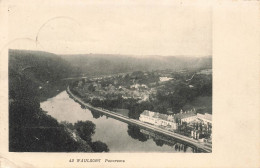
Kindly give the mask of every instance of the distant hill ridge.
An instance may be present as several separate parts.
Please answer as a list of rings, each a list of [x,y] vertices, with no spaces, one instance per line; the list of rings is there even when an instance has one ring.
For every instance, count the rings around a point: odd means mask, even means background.
[[[45,67],[51,67],[50,70],[46,71],[44,73],[48,72],[50,73],[56,71],[55,68],[59,69],[58,71],[64,73],[60,73],[56,77],[60,78],[69,75],[83,73],[87,75],[103,75],[128,72],[139,71],[139,70],[144,71],[158,70],[169,69],[177,70],[186,69],[190,70],[199,69],[205,69],[212,68],[212,58],[209,56],[201,57],[179,56],[167,56],[149,55],[145,56],[112,54],[86,54],[64,55],[59,55],[47,52],[41,51],[19,50],[10,50],[9,53],[12,57],[9,58],[9,61],[12,61],[14,55],[18,60],[20,56],[28,56],[22,60],[26,59],[24,66],[27,64],[32,64],[38,66],[38,69],[41,68],[40,64],[45,64],[44,68]],[[23,64],[18,61],[15,61],[17,64]],[[34,61],[29,61],[32,57]]]
[[[141,70],[146,71],[156,70],[171,69],[175,70],[188,69],[203,69],[212,68],[212,57],[197,57],[175,56],[142,56],[142,57],[127,55],[123,55],[101,54],[81,54],[79,55],[61,55],[61,57],[80,69],[84,72],[88,74],[107,74],[125,72],[129,72]]]
[[[31,79],[38,80],[41,82],[46,81],[56,81],[63,78],[70,76],[74,73],[74,70],[70,63],[63,59],[57,55],[51,53],[40,51],[18,50],[9,50],[9,71],[12,72],[20,73],[30,75]]]

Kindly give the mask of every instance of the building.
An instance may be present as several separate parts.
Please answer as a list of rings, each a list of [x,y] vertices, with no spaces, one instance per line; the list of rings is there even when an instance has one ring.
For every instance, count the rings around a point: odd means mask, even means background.
[[[159,113],[146,110],[143,110],[145,111],[141,114],[140,115],[139,120],[143,122],[149,123],[153,125],[165,127],[167,129],[175,129],[173,130],[177,129],[177,123],[175,121],[174,117],[171,115],[161,114]]]
[[[138,84],[133,84],[135,85],[131,85],[130,88],[132,89],[135,88],[133,89],[137,89],[142,85]]]
[[[181,123],[182,124],[183,122],[187,122],[188,123],[193,121],[197,119],[196,110],[194,109],[192,110],[191,110],[183,112],[183,110],[180,111],[180,113],[178,113],[174,115],[173,115],[176,120],[177,121]]]
[[[207,113],[203,114],[197,113],[197,118],[203,121],[204,123],[209,124],[209,123],[212,124],[212,115]]]
[[[160,81],[163,82],[168,81],[173,79],[174,78],[166,77],[160,77]]]
[[[177,125],[180,124],[182,124],[184,122],[189,123],[194,121],[201,120],[205,123],[210,124],[212,123],[212,118],[211,114],[205,113],[205,115],[201,114],[196,114],[196,110],[194,109],[183,112],[181,109],[180,113],[175,114],[171,115],[161,114],[161,113],[145,110],[144,111],[144,112],[140,114],[139,120],[143,122],[149,123],[153,125],[166,127],[167,128],[173,129],[177,129]]]

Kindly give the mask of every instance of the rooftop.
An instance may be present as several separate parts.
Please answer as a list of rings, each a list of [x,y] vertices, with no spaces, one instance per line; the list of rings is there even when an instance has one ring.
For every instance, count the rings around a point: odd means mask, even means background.
[[[159,113],[158,112],[154,112],[146,110],[143,110],[145,111],[141,114],[144,115],[149,116],[154,118],[158,118],[168,121],[168,117],[170,117],[168,115]]]
[[[195,116],[196,116],[196,112],[194,108],[193,110],[185,111],[184,113],[181,109],[180,113],[175,114],[174,117],[176,119],[181,119],[190,117]]]
[[[181,119],[190,117],[195,116],[196,116],[196,114],[195,110],[191,110],[187,112],[181,112],[177,114],[171,115],[162,114],[157,112],[153,112],[148,110],[144,110],[142,114],[141,112],[141,115],[150,116],[148,117],[163,119],[161,120],[172,121],[174,119]]]
[[[207,113],[203,114],[205,115],[198,113],[197,116],[204,119],[211,121],[212,121],[212,115]]]

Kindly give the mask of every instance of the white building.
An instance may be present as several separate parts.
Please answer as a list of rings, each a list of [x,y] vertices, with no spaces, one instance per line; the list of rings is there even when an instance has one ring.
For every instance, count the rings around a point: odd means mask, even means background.
[[[171,129],[177,129],[177,125],[175,121],[173,116],[171,115],[161,114],[159,113],[146,110],[143,110],[145,111],[141,114],[140,115],[139,120],[143,122],[149,123],[157,126],[161,126]]]
[[[191,88],[195,87],[193,85],[189,85],[190,89]]]
[[[189,123],[197,120],[198,119],[202,120],[205,123],[212,123],[212,118],[211,114],[205,113],[205,115],[201,114],[196,114],[196,110],[194,109],[183,112],[181,109],[180,113],[169,115],[159,113],[146,110],[141,114],[140,115],[139,120],[143,122],[149,123],[153,125],[167,127],[171,129],[177,129],[177,123],[181,124],[184,122]]]
[[[132,88],[138,89],[140,86],[140,84],[134,84],[129,87]]]
[[[212,115],[207,113],[203,114],[197,113],[197,118],[203,120],[203,122],[208,124],[208,123],[212,124]]]
[[[173,79],[174,78],[164,77],[160,77],[160,81],[163,82],[168,81]]]

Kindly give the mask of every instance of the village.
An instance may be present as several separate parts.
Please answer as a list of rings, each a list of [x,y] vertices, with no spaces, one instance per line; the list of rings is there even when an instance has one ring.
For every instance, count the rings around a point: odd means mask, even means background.
[[[152,101],[158,92],[158,91],[162,91],[165,95],[169,95],[174,93],[175,86],[182,85],[188,90],[193,91],[198,89],[195,82],[191,83],[194,76],[199,76],[199,80],[204,80],[205,76],[211,76],[212,72],[208,70],[204,70],[192,72],[186,72],[186,70],[181,70],[176,72],[171,70],[159,70],[150,72],[137,71],[132,73],[125,73],[114,75],[103,76],[101,77],[85,78],[75,83],[73,88],[81,95],[87,98],[91,101],[94,99],[102,100],[109,99],[111,100],[120,98],[125,99],[134,99],[139,101],[137,102]]]
[[[211,143],[212,121],[212,117],[210,109],[205,108],[204,104],[197,106],[191,103],[194,99],[197,101],[197,96],[204,96],[202,92],[212,89],[206,87],[212,84],[209,83],[212,71],[203,69],[205,70],[190,72],[183,70],[179,71],[165,70],[161,70],[149,72],[138,71],[131,73],[125,73],[100,77],[86,78],[75,82],[72,87],[72,91],[83,100],[91,105],[112,111],[130,118],[136,119],[141,121],[190,138],[203,142]]]
[[[103,100],[107,98],[112,99],[117,99],[119,95],[124,99],[138,99],[140,102],[149,100],[149,96],[156,93],[156,88],[153,88],[161,82],[168,81],[166,77],[159,77],[160,73],[150,73],[136,72],[138,73],[126,74],[116,75],[112,75],[101,77],[92,78],[84,79],[78,82],[76,87],[81,90],[80,94],[87,94],[90,100],[96,99]],[[153,75],[153,79],[149,78]],[[139,80],[142,79],[142,81]],[[168,78],[171,79],[173,78]]]
[[[191,109],[193,110],[183,112],[182,109],[179,113],[171,115],[161,114],[160,113],[146,110],[142,113],[141,112],[139,120],[143,122],[151,124],[167,130],[175,132],[200,141],[201,142],[211,142],[212,124],[212,115],[207,113],[203,114],[198,113],[197,114],[195,109]]]

